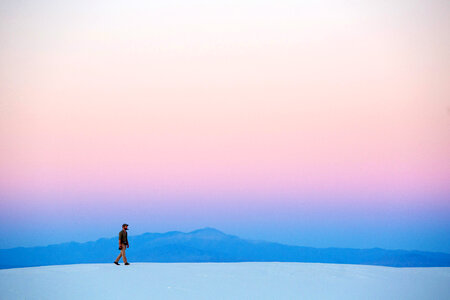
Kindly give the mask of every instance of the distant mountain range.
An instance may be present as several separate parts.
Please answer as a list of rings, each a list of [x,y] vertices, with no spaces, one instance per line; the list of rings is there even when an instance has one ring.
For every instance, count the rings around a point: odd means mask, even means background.
[[[176,231],[172,231],[165,233],[146,233],[141,235],[129,237],[130,248],[127,249],[127,257],[130,262],[246,262],[250,261],[307,262],[375,265],[397,267],[450,267],[450,254],[445,253],[433,252],[398,250],[388,250],[379,248],[363,249],[341,248],[318,248],[286,245],[282,244],[257,240],[249,240],[226,234],[214,228],[207,227],[187,233]],[[49,265],[89,263],[112,263],[119,253],[118,246],[118,238],[114,237],[83,243],[71,242],[39,247],[0,249],[0,268],[10,268]]]

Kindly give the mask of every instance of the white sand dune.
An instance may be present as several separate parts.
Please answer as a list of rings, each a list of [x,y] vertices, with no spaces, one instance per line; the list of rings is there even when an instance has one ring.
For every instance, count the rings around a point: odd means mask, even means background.
[[[86,264],[36,267],[0,270],[1,299],[75,299],[79,300],[92,299],[246,299],[402,299],[450,299],[450,268],[397,268],[374,266],[314,263],[245,262],[243,263],[134,263],[129,266],[109,264]]]

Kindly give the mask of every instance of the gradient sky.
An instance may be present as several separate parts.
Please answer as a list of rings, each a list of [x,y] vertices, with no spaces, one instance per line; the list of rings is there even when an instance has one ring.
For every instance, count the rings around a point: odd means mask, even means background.
[[[41,245],[70,241],[86,241],[116,235],[122,223],[130,223],[130,235],[146,232],[187,231],[209,226],[240,237],[309,246],[432,250],[450,252],[450,2],[446,1],[134,1],[29,1],[2,1],[0,5],[0,204],[1,248]]]

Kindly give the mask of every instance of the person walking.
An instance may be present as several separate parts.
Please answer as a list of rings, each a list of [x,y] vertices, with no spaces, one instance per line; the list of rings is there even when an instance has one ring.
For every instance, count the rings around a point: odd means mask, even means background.
[[[120,254],[119,255],[114,262],[116,265],[120,265],[119,262],[121,256],[125,265],[129,265],[125,253],[125,249],[130,247],[129,246],[129,245],[127,237],[128,224],[123,224],[122,227],[122,231],[119,232],[119,250],[121,250]]]

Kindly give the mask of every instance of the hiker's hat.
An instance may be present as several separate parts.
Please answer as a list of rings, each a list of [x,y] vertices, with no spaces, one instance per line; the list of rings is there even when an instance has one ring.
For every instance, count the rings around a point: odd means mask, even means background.
[[[124,227],[129,225],[125,223],[121,226]]]

